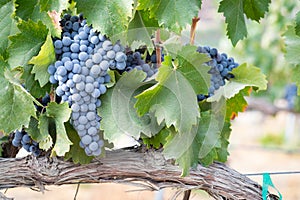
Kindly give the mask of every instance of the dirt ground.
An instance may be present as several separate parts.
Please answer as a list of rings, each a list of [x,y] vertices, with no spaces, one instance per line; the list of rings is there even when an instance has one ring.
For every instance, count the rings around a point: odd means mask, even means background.
[[[252,173],[268,172],[289,171],[300,171],[300,155],[299,151],[290,151],[295,149],[294,140],[300,141],[298,138],[300,131],[299,129],[295,129],[295,134],[284,146],[273,148],[264,148],[259,141],[264,135],[269,134],[278,135],[285,134],[286,128],[292,125],[289,120],[291,119],[290,114],[284,113],[280,113],[275,117],[269,116],[265,116],[258,112],[251,111],[240,114],[238,118],[233,123],[233,131],[231,137],[230,154],[228,165],[240,172],[245,174]],[[110,184],[96,184],[92,185],[81,185],[76,200],[121,200],[165,200],[174,198],[177,191],[170,189],[161,192],[135,191],[140,188],[126,185]],[[76,185],[69,185],[57,187],[47,187],[47,191],[43,194],[26,188],[10,189],[5,193],[9,197],[13,197],[17,200],[69,200],[73,199],[76,191]],[[271,175],[274,184],[281,193],[284,200],[300,200],[300,174],[294,174],[292,175]],[[199,191],[193,191],[191,200],[205,200],[212,199],[203,192]],[[262,182],[262,176],[249,177],[261,184]],[[177,199],[183,199],[180,195]]]

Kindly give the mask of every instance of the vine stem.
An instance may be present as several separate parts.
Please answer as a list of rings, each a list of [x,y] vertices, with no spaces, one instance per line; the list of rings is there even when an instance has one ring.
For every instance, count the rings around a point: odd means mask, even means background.
[[[184,193],[184,195],[183,200],[189,200],[191,192],[191,190],[186,190]]]
[[[157,29],[155,36],[155,45],[156,53],[157,67],[159,68],[161,65],[161,49],[160,45],[161,41],[160,36],[160,29]]]
[[[75,195],[74,196],[74,200],[78,199],[77,198],[78,193],[79,191],[80,183],[78,183],[76,189]]]
[[[50,96],[50,100],[51,102],[55,102],[56,98],[55,100],[56,96],[55,94],[55,90],[52,85],[51,90],[49,96]]]
[[[195,17],[192,19],[192,23],[190,33],[190,44],[193,45],[194,45],[195,35],[196,28],[197,24],[200,19],[200,17]]]
[[[44,190],[45,185],[54,185],[94,183],[119,183],[130,184],[141,187],[140,190],[144,189],[154,191],[171,187],[183,191],[194,189],[196,190],[200,189],[204,190],[212,197],[217,200],[238,200],[243,199],[262,200],[262,187],[254,181],[221,163],[214,163],[208,167],[204,167],[200,165],[190,170],[189,176],[181,177],[181,169],[177,166],[173,164],[172,160],[166,160],[161,152],[152,150],[144,152],[138,152],[135,150],[117,150],[115,151],[106,151],[106,157],[99,161],[95,160],[89,164],[83,165],[74,164],[55,157],[50,158],[44,157],[35,158],[30,156],[22,158],[0,158],[0,189],[20,187],[29,187]],[[277,200],[278,198],[270,194],[270,200]]]

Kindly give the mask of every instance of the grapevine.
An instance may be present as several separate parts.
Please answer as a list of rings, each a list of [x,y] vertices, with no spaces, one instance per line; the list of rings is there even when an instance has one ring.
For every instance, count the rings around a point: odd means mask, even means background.
[[[122,142],[124,146],[152,149],[159,148],[166,159],[173,159],[182,171],[182,176],[187,176],[191,168],[199,164],[207,166],[216,161],[225,162],[228,158],[228,148],[232,120],[247,107],[246,97],[253,91],[267,90],[267,79],[258,66],[246,63],[240,57],[238,63],[218,46],[212,47],[205,45],[206,41],[196,41],[196,25],[203,20],[198,16],[202,1],[176,1],[172,0],[160,1],[107,1],[99,2],[94,0],[80,1],[37,1],[27,2],[2,0],[0,6],[0,27],[4,28],[0,38],[0,130],[3,136],[13,138],[2,143],[25,149],[36,157],[56,157],[82,164],[90,163],[95,157],[105,156],[105,151],[113,146],[117,149]],[[246,19],[258,21],[268,12],[270,1],[235,1],[221,0],[217,11],[224,16],[228,39],[234,47],[248,35]],[[299,41],[299,18],[294,25],[286,29],[286,59],[296,66],[292,96],[288,91],[286,96],[292,108],[295,103],[296,89],[299,85],[299,60],[296,55],[298,47],[292,41]],[[187,25],[191,25],[189,44],[184,43],[181,37]],[[193,43],[204,44],[198,47]]]

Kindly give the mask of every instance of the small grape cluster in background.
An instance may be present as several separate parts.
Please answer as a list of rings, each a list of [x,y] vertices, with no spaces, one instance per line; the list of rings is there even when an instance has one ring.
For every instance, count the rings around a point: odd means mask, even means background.
[[[285,98],[288,104],[288,109],[294,109],[295,105],[295,101],[297,96],[297,88],[296,84],[290,84],[286,86],[285,90],[285,94],[284,98]]]
[[[239,64],[235,62],[233,58],[232,57],[228,57],[226,53],[219,53],[217,49],[215,48],[211,48],[208,46],[201,47],[200,45],[197,49],[197,52],[206,54],[211,58],[210,62],[205,63],[211,67],[208,73],[211,74],[210,85],[208,93],[208,95],[201,94],[197,95],[198,99],[198,101],[201,101],[213,95],[215,91],[219,89],[221,86],[225,85],[225,79],[230,80],[228,79],[233,78],[233,76],[230,72],[235,68],[239,66]]]
[[[27,132],[23,130],[21,131],[16,130],[14,134],[14,136],[12,142],[13,146],[18,147],[23,147],[27,152],[31,152],[34,156],[39,156],[41,152],[41,150],[39,148],[38,143],[33,140],[32,139],[28,134]]]

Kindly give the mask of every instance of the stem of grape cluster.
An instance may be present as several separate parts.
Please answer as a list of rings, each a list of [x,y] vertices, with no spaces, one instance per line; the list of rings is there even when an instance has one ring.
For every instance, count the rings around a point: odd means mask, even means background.
[[[55,90],[52,85],[51,90],[49,95],[50,97],[50,102],[55,102],[56,99]]]
[[[197,23],[200,19],[200,17],[195,17],[192,19],[192,23],[190,33],[190,44],[193,45],[194,45],[195,35],[195,34]]]
[[[156,53],[157,65],[158,69],[161,65],[161,52],[160,41],[161,43],[160,36],[160,29],[157,29],[155,37],[155,43]]]

